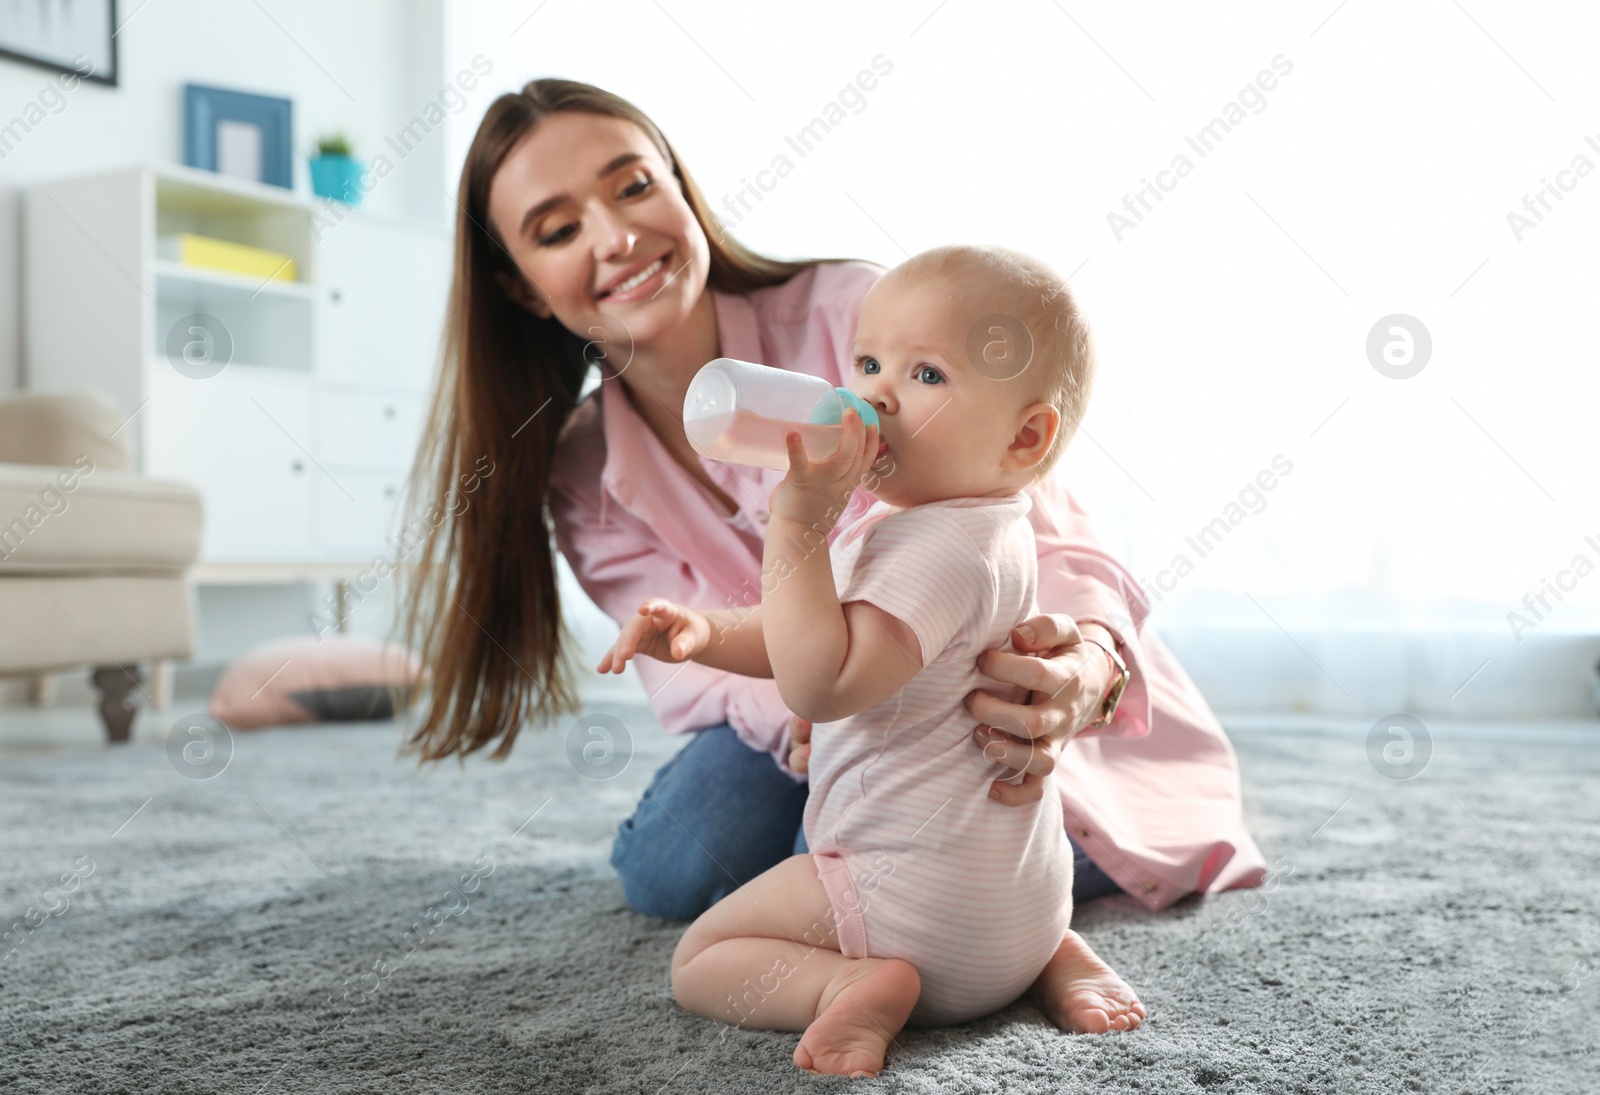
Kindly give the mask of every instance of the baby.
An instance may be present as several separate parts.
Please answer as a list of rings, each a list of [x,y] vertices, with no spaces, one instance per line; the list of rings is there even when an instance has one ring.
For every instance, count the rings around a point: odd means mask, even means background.
[[[1077,428],[1087,403],[1094,365],[1089,334],[1062,279],[1039,261],[998,248],[947,247],[922,254],[882,276],[862,301],[848,387],[878,411],[878,428],[847,411],[840,444],[830,459],[810,462],[796,432],[788,436],[790,470],[771,496],[759,608],[702,612],[654,598],[640,606],[598,668],[617,673],[635,653],[774,679],[789,709],[814,725],[804,832],[810,850],[774,866],[707,910],[685,931],[672,960],[673,996],[689,1012],[760,1029],[804,1031],[793,1060],[809,1072],[876,1075],[894,1035],[907,1024],[952,1024],[989,1014],[1016,1000],[1041,973],[1067,931],[1071,915],[1072,861],[1057,795],[1014,809],[989,801],[989,786],[1009,770],[976,754],[964,698],[977,686],[1022,703],[977,672],[978,654],[1007,644],[1012,629],[1035,612],[1037,558],[1025,489],[1047,471]],[[879,500],[830,547],[827,538],[862,483]]]

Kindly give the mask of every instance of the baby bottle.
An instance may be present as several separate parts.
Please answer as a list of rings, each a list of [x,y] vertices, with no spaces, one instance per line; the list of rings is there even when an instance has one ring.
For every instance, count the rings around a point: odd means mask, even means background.
[[[799,432],[808,458],[816,462],[827,458],[836,451],[842,433],[841,418],[847,405],[855,409],[866,426],[878,425],[876,409],[846,388],[835,388],[816,376],[720,357],[703,366],[689,384],[683,411],[685,431],[695,451],[709,458],[779,470],[789,468],[785,437],[791,431]]]

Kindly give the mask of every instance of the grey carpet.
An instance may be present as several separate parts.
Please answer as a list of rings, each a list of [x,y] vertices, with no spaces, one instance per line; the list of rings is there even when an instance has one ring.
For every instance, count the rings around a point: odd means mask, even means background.
[[[1028,1003],[956,1029],[903,1032],[885,1074],[872,1081],[809,1077],[790,1062],[797,1035],[734,1030],[678,1011],[668,994],[667,963],[683,925],[639,917],[626,908],[606,857],[611,835],[656,768],[677,746],[637,710],[615,708],[635,742],[629,767],[608,782],[581,778],[567,760],[565,733],[527,734],[508,761],[418,772],[394,759],[395,724],[277,730],[237,735],[230,766],[208,782],[185,778],[159,745],[9,761],[0,772],[0,920],[13,925],[0,967],[0,1092],[698,1092],[702,1091],[1091,1092],[1596,1092],[1600,945],[1596,781],[1600,734],[1435,733],[1430,767],[1403,784],[1377,774],[1359,733],[1236,731],[1252,830],[1281,873],[1271,893],[1237,891],[1150,914],[1121,895],[1082,906],[1075,924],[1140,990],[1151,1015],[1139,1032],[1101,1037],[1062,1036]],[[65,909],[26,931],[26,910],[60,902],[43,891],[93,863]],[[493,861],[467,906],[445,895],[465,873]]]

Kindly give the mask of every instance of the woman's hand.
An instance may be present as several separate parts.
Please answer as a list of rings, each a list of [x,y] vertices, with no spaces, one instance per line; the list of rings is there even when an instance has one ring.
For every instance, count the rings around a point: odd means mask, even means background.
[[[977,666],[986,675],[998,681],[1031,689],[1028,704],[1006,703],[986,691],[976,690],[967,696],[967,709],[982,722],[974,736],[986,757],[1026,773],[1020,785],[994,780],[990,795],[1011,807],[1038,801],[1044,792],[1044,778],[1052,772],[1061,748],[1098,715],[1115,671],[1108,654],[1095,644],[1081,641],[1085,634],[1111,645],[1113,638],[1101,624],[1078,625],[1070,616],[1044,614],[1025,621],[1013,631],[1012,644],[1017,653],[989,650],[980,655]]]
[[[878,426],[866,427],[853,407],[843,413],[841,439],[834,453],[824,460],[813,462],[809,460],[799,433],[791,430],[785,438],[790,465],[788,473],[773,491],[768,505],[772,516],[792,520],[825,534],[830,532],[843,513],[854,490],[862,483],[876,461],[879,444]]]
[[[710,642],[710,625],[705,616],[698,612],[659,598],[652,598],[641,604],[636,615],[625,623],[617,640],[605,655],[597,668],[600,673],[621,673],[629,660],[636,654],[642,654],[665,661],[678,662],[691,658],[705,650]]]

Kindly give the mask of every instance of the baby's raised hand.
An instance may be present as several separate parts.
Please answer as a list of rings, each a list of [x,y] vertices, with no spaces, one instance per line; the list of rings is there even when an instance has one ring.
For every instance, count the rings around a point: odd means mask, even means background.
[[[691,658],[705,650],[710,640],[710,624],[703,614],[660,598],[651,598],[641,604],[636,615],[625,622],[618,638],[597,667],[599,673],[621,673],[629,660],[636,654],[642,654],[665,661],[678,662]]]
[[[840,443],[832,455],[822,461],[810,462],[798,432],[790,432],[786,439],[790,467],[788,473],[775,489],[769,501],[772,515],[798,521],[826,533],[832,529],[844,511],[855,488],[862,483],[876,461],[879,444],[878,426],[865,426],[856,410],[847,408],[843,415]]]

